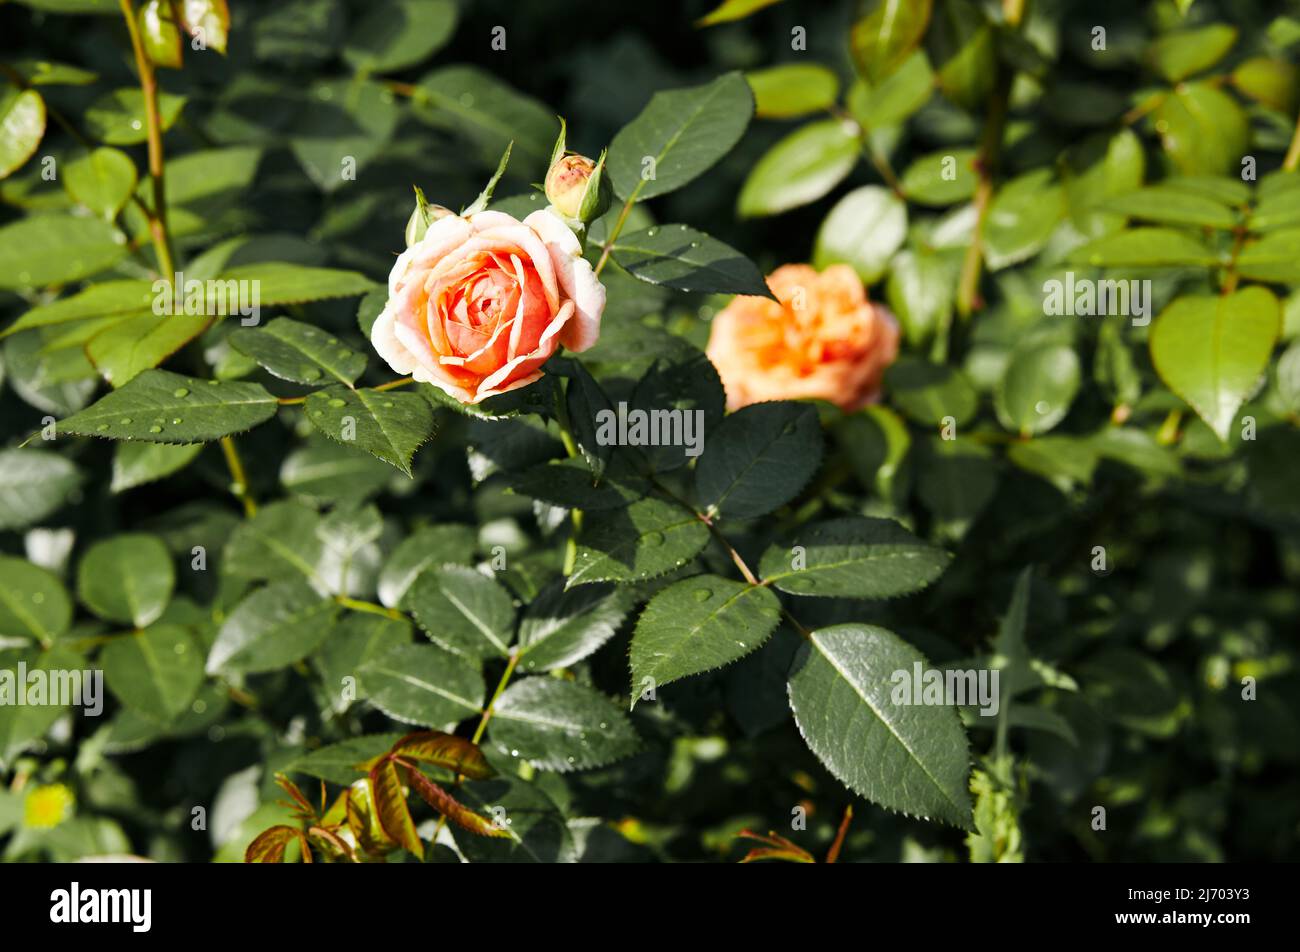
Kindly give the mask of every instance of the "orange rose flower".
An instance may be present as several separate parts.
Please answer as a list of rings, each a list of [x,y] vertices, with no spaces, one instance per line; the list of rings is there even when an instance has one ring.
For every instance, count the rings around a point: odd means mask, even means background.
[[[467,405],[531,384],[542,376],[541,367],[561,344],[573,351],[584,351],[597,341],[606,292],[582,254],[577,238],[562,220],[549,211],[539,209],[521,222],[502,212],[482,211],[464,218],[451,214],[432,222],[423,238],[399,256],[389,276],[389,299],[372,330],[372,345],[394,370],[435,386]]]
[[[896,358],[899,326],[888,309],[868,302],[862,281],[848,265],[836,264],[819,273],[808,265],[783,265],[768,277],[768,285],[781,303],[754,296],[738,296],[714,318],[707,354],[719,373],[726,390],[728,409],[734,410],[756,402],[819,397],[851,412],[876,399],[885,368]]]

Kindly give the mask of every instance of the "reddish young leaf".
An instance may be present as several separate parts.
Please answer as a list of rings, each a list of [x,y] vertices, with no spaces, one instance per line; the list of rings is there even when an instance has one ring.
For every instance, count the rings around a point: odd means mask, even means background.
[[[404,736],[391,748],[390,753],[395,756],[443,767],[468,778],[478,780],[488,779],[495,774],[479,747],[469,740],[439,731],[419,731]]]
[[[370,782],[376,815],[383,830],[391,839],[423,860],[423,845],[411,817],[401,779],[394,760],[385,759],[373,767],[370,774]]]
[[[476,835],[501,838],[510,838],[509,831],[498,826],[492,821],[474,812],[456,800],[440,786],[429,779],[413,766],[406,765],[411,788],[433,808],[461,828]]]
[[[786,838],[774,833],[758,834],[746,829],[737,834],[738,838],[751,839],[767,844],[767,846],[752,849],[739,862],[746,863],[766,859],[781,860],[800,863],[816,863],[815,858],[805,850]]]
[[[269,828],[257,836],[246,848],[245,863],[283,863],[284,853],[289,842],[300,835],[300,830],[286,825],[277,825]]]

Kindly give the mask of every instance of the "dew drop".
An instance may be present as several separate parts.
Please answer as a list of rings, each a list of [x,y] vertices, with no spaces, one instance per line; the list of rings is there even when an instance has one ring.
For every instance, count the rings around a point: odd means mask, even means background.
[[[171,422],[174,425],[179,425],[184,421],[179,417],[174,417]]]
[[[302,372],[302,376],[309,381],[318,379],[321,377],[321,373],[319,369],[312,367],[307,367]]]
[[[333,408],[341,408],[345,406],[345,400],[338,398],[333,398],[328,401],[328,405]]]
[[[104,431],[109,429],[109,425],[107,423],[98,425],[97,430],[100,431]]]
[[[652,227],[647,230],[647,236],[651,237],[655,237],[658,232],[658,228]]]
[[[128,425],[132,423],[132,419],[129,417],[121,417],[118,422],[122,425]]]
[[[178,398],[183,398],[189,395],[189,391],[187,388],[181,387],[173,391],[172,396]]]
[[[45,603],[45,594],[41,592],[34,592],[31,599],[33,603],[39,605]]]
[[[646,534],[644,538],[644,544],[648,546],[656,546],[661,545],[664,541],[664,537],[662,533],[657,531],[653,531]]]
[[[512,749],[511,752],[511,756],[514,757],[518,757],[519,753],[517,749]]]
[[[154,425],[149,428],[149,432],[156,434],[162,432],[162,427],[158,425]]]
[[[1035,405],[1035,411],[1041,415],[1048,413],[1050,406],[1046,401],[1039,400]]]
[[[691,241],[689,246],[692,248],[700,248],[700,241]]]
[[[708,588],[700,588],[693,591],[693,596],[697,602],[704,602],[709,600],[713,594]]]

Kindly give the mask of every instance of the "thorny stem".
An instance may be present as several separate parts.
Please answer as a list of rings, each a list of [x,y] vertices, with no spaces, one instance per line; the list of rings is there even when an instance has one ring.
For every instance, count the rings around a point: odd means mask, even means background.
[[[251,517],[257,514],[257,507],[249,489],[247,477],[239,453],[232,437],[226,436],[221,438],[220,442],[228,469],[232,478],[231,492],[243,503],[246,516]]]
[[[1291,141],[1282,165],[1282,170],[1288,173],[1295,172],[1300,164],[1300,118],[1298,118],[1296,128]]]
[[[158,86],[155,72],[144,48],[131,0],[119,0],[128,29],[139,75],[145,111],[149,173],[152,181],[154,206],[148,217],[149,226],[163,279],[171,283],[175,271],[167,226],[161,120],[158,105]]]

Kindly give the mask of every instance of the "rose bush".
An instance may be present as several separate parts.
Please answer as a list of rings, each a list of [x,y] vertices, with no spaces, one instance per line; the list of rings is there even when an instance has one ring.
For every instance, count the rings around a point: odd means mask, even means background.
[[[1295,15],[1214,0],[1094,3],[858,0],[554,6],[493,0],[186,0],[21,0],[0,5],[0,302],[0,857],[21,862],[132,854],[165,861],[1107,861],[1285,859],[1297,855],[1300,572],[1300,280]]]

